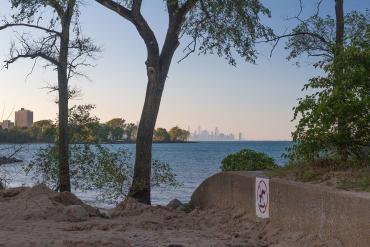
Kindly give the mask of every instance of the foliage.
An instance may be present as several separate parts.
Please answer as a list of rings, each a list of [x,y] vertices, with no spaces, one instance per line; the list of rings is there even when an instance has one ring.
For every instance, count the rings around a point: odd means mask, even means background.
[[[171,128],[169,132],[168,131],[169,135],[171,141],[187,141],[190,135],[191,134],[187,131],[182,129],[177,126],[176,126],[172,128]]]
[[[130,124],[126,124],[125,129],[125,131],[124,131],[126,135],[127,141],[132,141],[136,140],[137,133],[138,129],[137,125],[136,125],[132,123],[128,123]]]
[[[138,137],[136,149],[135,175],[132,187],[132,196],[142,202],[150,204],[150,188],[151,152],[153,136],[165,84],[175,51],[179,47],[181,38],[186,35],[191,38],[183,50],[185,54],[181,61],[197,50],[203,54],[216,54],[227,59],[230,64],[236,65],[235,55],[239,55],[248,62],[255,62],[257,54],[255,47],[256,40],[262,38],[268,38],[273,35],[272,30],[262,24],[261,17],[270,16],[269,10],[258,0],[238,0],[204,1],[194,0],[178,1],[168,0],[164,1],[168,18],[168,25],[164,41],[159,43],[155,33],[142,13],[142,1],[96,0],[99,4],[112,11],[131,23],[145,43],[147,57],[145,62],[148,81],[146,94],[138,131]],[[143,184],[141,189],[137,190],[137,184]],[[162,43],[162,48],[158,45]]]
[[[318,183],[324,184],[328,186],[332,186],[340,189],[362,191],[366,191],[370,192],[370,168],[357,166],[356,163],[350,164],[343,164],[331,159],[322,158],[311,161],[302,161],[288,164],[272,170],[268,172],[268,175],[305,182]]]
[[[26,58],[32,59],[41,58],[46,62],[48,67],[53,67],[56,71],[62,61],[59,59],[62,52],[59,46],[68,37],[68,51],[66,64],[67,80],[73,77],[87,76],[81,71],[81,67],[90,67],[94,65],[88,62],[96,58],[96,54],[101,51],[99,47],[93,44],[91,39],[84,36],[81,29],[79,19],[81,2],[73,0],[54,1],[40,0],[11,0],[12,15],[10,21],[4,18],[0,30],[7,28],[14,27],[26,28],[26,30],[33,30],[33,32],[24,31],[21,33],[16,32],[18,42],[13,42],[10,49],[9,55],[9,59],[5,60],[6,68],[19,59]],[[58,91],[58,86],[50,86],[51,91]]]
[[[154,131],[153,140],[153,141],[162,142],[166,142],[170,140],[170,136],[166,129],[164,128],[158,128]]]
[[[71,143],[96,143],[120,141],[133,142],[136,138],[137,127],[134,123],[122,124],[126,121],[120,118],[116,118],[111,120],[106,123],[100,123],[99,118],[92,116],[90,112],[95,109],[95,105],[77,105],[69,108],[69,130]],[[14,128],[2,130],[0,126],[0,143],[26,143],[31,142],[52,143],[56,140],[57,134],[57,122],[55,123],[51,120],[41,120],[34,123],[32,127],[28,129],[18,128]],[[153,140],[158,142],[181,141],[187,141],[189,136],[188,132],[176,126],[177,127],[172,128],[172,139],[166,129],[162,128],[158,128],[154,131]],[[119,119],[120,125],[116,125]]]
[[[48,142],[52,142],[55,140],[56,134],[56,127],[53,122],[54,121],[48,120],[39,120],[41,121],[34,122],[31,128],[28,129],[30,136],[33,140],[41,142],[41,141]]]
[[[45,67],[51,67],[57,74],[57,85],[47,85],[51,92],[58,92],[58,99],[55,101],[59,104],[58,125],[58,134],[57,138],[59,154],[60,191],[70,191],[68,156],[69,141],[68,124],[68,100],[79,91],[70,88],[69,81],[74,77],[87,76],[81,71],[81,67],[89,67],[94,66],[89,61],[96,58],[95,53],[100,52],[100,48],[93,44],[91,39],[83,36],[81,30],[79,20],[80,13],[78,8],[83,2],[74,0],[10,0],[11,6],[13,11],[10,22],[6,17],[2,18],[0,30],[19,27],[24,28],[22,33],[14,31],[17,36],[17,42],[12,42],[11,44],[8,58],[4,62],[6,68],[20,59],[30,59],[34,60],[34,64],[31,73],[39,59],[43,61]],[[33,34],[27,30],[34,30]]]
[[[104,146],[97,144],[84,144],[80,145],[72,145],[70,148],[70,160],[71,182],[72,189],[86,191],[98,191],[97,199],[103,201],[112,203],[117,202],[128,195],[128,189],[132,182],[133,172],[132,158],[130,153],[124,149],[120,149],[116,151],[111,151],[109,147]],[[46,184],[52,188],[57,189],[58,181],[58,170],[57,149],[55,145],[50,145],[45,148],[40,149],[36,154],[34,158],[26,167],[26,171],[34,176],[34,178]],[[179,184],[176,180],[176,176],[168,164],[153,159],[152,166],[152,186],[157,187],[164,185],[171,186],[178,186]]]
[[[370,68],[370,44],[368,41],[366,46],[362,44],[360,47],[354,45],[345,47],[343,51],[336,57],[335,61],[325,66],[326,76],[321,76],[313,78],[304,86],[304,90],[314,90],[315,92],[299,100],[298,106],[294,108],[294,120],[299,120],[295,130],[292,134],[295,145],[289,151],[287,157],[293,160],[311,160],[323,157],[336,159],[339,155],[343,155],[338,149],[344,150],[346,154],[349,158],[369,164],[370,126],[370,82],[369,78]]]
[[[28,129],[17,128],[19,127],[14,127],[14,128],[3,130],[4,129],[0,129],[0,143],[26,143],[35,141],[30,135],[30,133],[26,130]]]
[[[273,159],[267,155],[267,154],[248,149],[244,149],[236,153],[231,154],[222,160],[222,164],[221,169],[223,171],[241,171],[245,170],[250,171],[263,170],[276,168],[277,166]]]
[[[260,18],[264,16],[271,16],[270,10],[259,1],[233,0],[235,1],[196,1],[195,5],[190,11],[185,21],[182,31],[192,38],[193,42],[186,47],[190,50],[198,48],[200,54],[215,54],[228,60],[229,64],[236,65],[235,54],[239,55],[249,62],[255,62],[257,53],[254,47],[256,40],[260,38],[266,39],[274,35],[272,29],[263,25]]]
[[[78,105],[74,106],[69,109],[69,116],[68,118],[70,137],[69,139],[71,143],[85,142],[83,143],[94,143],[98,142],[98,135],[97,135],[99,127],[99,119],[95,116],[91,116],[91,112],[96,106],[89,104],[87,105]]]
[[[125,125],[125,120],[121,118],[114,118],[107,122],[106,121],[106,126],[107,126],[112,139],[115,140],[121,140],[123,137]]]
[[[69,154],[70,174],[71,187],[76,190],[80,190],[85,191],[89,190],[98,192],[98,199],[109,202],[116,202],[128,194],[128,188],[132,181],[133,173],[133,168],[131,154],[122,148],[112,152],[109,147],[106,147],[99,144],[88,144],[100,140],[96,139],[99,125],[98,118],[90,114],[94,106],[92,105],[73,106],[69,112],[70,133],[73,140],[83,140],[84,144],[80,144],[71,145]],[[58,166],[58,149],[56,145],[50,145],[39,150],[26,168],[27,173],[31,173],[38,180],[57,190],[59,185]],[[171,168],[168,164],[154,160],[151,179],[152,186],[159,186],[164,185],[177,186],[176,177]]]
[[[336,33],[336,24],[334,19],[330,16],[320,17],[318,13],[305,20],[301,20],[299,25],[294,28],[286,44],[285,49],[290,50],[288,59],[294,59],[304,54],[305,54],[309,57],[314,57],[319,58],[318,65],[322,65],[333,60],[334,56],[334,49],[333,44],[335,43]],[[369,30],[368,25],[370,17],[368,9],[363,13],[356,11],[352,11],[346,14],[344,18],[345,30],[344,45],[349,46],[366,40],[369,36]]]
[[[20,153],[21,154],[27,148],[23,145],[1,145],[0,148],[0,190],[4,188],[10,183],[11,183],[14,178],[9,172],[9,168],[12,169],[12,164],[15,163],[22,162]]]

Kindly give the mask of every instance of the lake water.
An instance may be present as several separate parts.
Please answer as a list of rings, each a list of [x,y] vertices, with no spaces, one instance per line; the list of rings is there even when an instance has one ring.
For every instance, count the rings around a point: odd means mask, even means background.
[[[189,201],[192,193],[197,187],[203,181],[208,177],[219,172],[222,159],[231,153],[236,152],[244,148],[252,149],[260,152],[264,152],[271,156],[278,164],[283,165],[286,161],[280,156],[285,152],[286,148],[291,146],[291,142],[287,141],[244,141],[240,142],[210,142],[188,143],[164,144],[153,144],[153,158],[165,162],[169,163],[182,186],[175,188],[164,188],[158,189],[154,188],[152,191],[152,203],[164,205],[175,197],[184,202]],[[12,164],[1,167],[0,173],[6,171],[8,176],[11,180],[9,186],[31,185],[35,183],[31,177],[26,176],[21,168],[21,164]],[[33,144],[31,145],[26,145],[23,151],[19,154],[19,158],[27,162],[45,144]],[[78,196],[87,203],[102,207],[110,207],[115,206],[96,202],[96,194],[93,192],[83,192],[74,191]],[[135,148],[135,144],[115,144],[106,146],[113,150],[124,147],[134,154]],[[0,150],[7,146],[5,145],[0,145]]]

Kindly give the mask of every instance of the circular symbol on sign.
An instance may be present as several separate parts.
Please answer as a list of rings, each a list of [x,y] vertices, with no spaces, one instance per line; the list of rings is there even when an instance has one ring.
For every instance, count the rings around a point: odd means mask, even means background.
[[[268,207],[269,199],[268,193],[267,191],[267,187],[265,181],[261,180],[258,184],[257,193],[257,203],[259,211],[263,214],[265,213]]]

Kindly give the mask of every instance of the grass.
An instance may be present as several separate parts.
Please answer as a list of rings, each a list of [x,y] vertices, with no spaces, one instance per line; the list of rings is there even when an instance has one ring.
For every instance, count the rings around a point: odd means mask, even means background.
[[[302,162],[293,164],[289,164],[283,167],[280,167],[268,172],[268,175],[275,177],[279,177],[297,181],[305,182],[318,183],[346,190],[363,191],[370,192],[370,166],[360,166],[351,164],[341,165],[335,161],[331,160],[319,160],[311,162]]]

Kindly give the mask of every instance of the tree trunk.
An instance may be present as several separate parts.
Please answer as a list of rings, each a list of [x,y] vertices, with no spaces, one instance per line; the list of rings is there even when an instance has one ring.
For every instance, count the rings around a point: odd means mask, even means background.
[[[63,37],[61,38],[60,47],[59,61],[58,72],[58,91],[59,97],[58,101],[59,111],[58,118],[59,124],[58,128],[59,132],[58,138],[58,151],[59,173],[59,191],[71,191],[70,179],[69,168],[69,151],[68,128],[68,99],[69,95],[68,88],[68,78],[67,71],[68,55],[69,37],[68,33],[64,34],[63,32]]]
[[[139,33],[145,42],[147,49],[147,61],[146,61],[148,81],[145,100],[136,138],[136,154],[134,174],[132,185],[130,189],[130,196],[143,203],[151,204],[151,172],[153,135],[159,110],[162,95],[165,83],[173,56],[179,44],[178,38],[186,12],[178,10],[175,5],[168,6],[169,10],[169,25],[161,53],[159,50],[158,43],[153,32],[141,15],[136,13],[134,17],[135,25]]]
[[[136,143],[136,154],[134,176],[132,185],[130,191],[130,196],[142,203],[149,204],[151,203],[151,191],[150,178],[151,176],[152,148],[153,135],[164,87],[165,81],[164,77],[160,75],[159,69],[158,65],[154,67],[147,65],[148,85],[147,84],[146,96],[138,129]]]
[[[337,49],[342,49],[344,36],[344,15],[343,4],[343,0],[335,0],[335,4],[336,20],[336,39]]]
[[[342,52],[344,45],[344,17],[343,0],[335,0],[336,27],[336,41],[335,39],[336,44],[334,58],[334,64],[337,57]],[[338,146],[338,153],[342,162],[342,163],[346,163],[348,159],[348,154],[346,142],[347,128],[344,119],[341,119],[342,114],[339,113],[338,120],[338,137],[339,141]],[[341,97],[344,102],[345,99],[344,90],[341,85],[342,83],[342,75],[343,71],[340,67],[336,69],[336,74],[335,76],[336,80],[336,84],[337,90]]]

